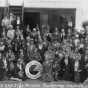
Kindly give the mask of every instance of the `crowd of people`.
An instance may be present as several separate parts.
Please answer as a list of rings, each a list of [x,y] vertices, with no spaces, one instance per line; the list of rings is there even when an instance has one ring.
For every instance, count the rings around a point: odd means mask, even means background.
[[[70,22],[66,29],[64,27],[60,29],[62,31],[59,31],[58,27],[53,28],[53,32],[50,31],[50,26],[48,25],[42,25],[41,29],[37,24],[33,29],[30,29],[30,27],[29,23],[25,29],[24,28],[21,24],[20,17],[15,18],[13,14],[9,14],[11,15],[4,18],[3,18],[2,22],[2,26],[3,32],[1,33],[0,44],[0,80],[10,79],[11,77],[18,78],[23,80],[27,79],[26,75],[25,74],[25,67],[27,63],[33,60],[39,61],[42,65],[43,66],[43,70],[42,74],[41,79],[45,81],[53,81],[64,80],[78,82],[82,82],[87,79],[88,75],[88,66],[87,61],[88,63],[87,52],[87,42],[88,36],[87,38],[88,28],[88,24],[87,22],[83,24],[85,31],[77,32],[72,26],[72,22]]]

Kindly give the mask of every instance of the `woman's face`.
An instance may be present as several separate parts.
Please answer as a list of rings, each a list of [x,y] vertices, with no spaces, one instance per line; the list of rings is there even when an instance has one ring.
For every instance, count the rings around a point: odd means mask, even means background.
[[[3,42],[1,42],[0,45],[3,45]]]
[[[58,32],[58,28],[56,26],[55,31],[56,32]]]
[[[28,37],[26,38],[27,42],[30,42],[30,37]]]
[[[23,55],[23,50],[20,50],[20,54]]]
[[[63,28],[61,31],[61,32],[65,32]]]
[[[88,26],[85,27],[85,28],[88,33]]]
[[[17,30],[19,30],[19,26],[17,26]]]
[[[28,41],[27,44],[28,48],[30,45],[30,43]]]
[[[29,24],[26,29],[28,32],[29,30]]]
[[[13,19],[13,15],[10,15],[10,19]]]
[[[20,20],[20,17],[18,15],[17,20]]]
[[[68,29],[68,33],[71,33],[71,29]]]
[[[68,24],[69,27],[72,27],[73,25],[72,21],[69,21]]]
[[[0,60],[1,58],[1,52],[0,54]]]
[[[34,41],[33,40],[29,42],[31,43],[29,44],[34,45]]]
[[[75,42],[75,46],[79,46],[80,42],[80,40],[79,39],[75,39],[74,44]]]
[[[9,50],[9,54],[11,54],[11,50]]]

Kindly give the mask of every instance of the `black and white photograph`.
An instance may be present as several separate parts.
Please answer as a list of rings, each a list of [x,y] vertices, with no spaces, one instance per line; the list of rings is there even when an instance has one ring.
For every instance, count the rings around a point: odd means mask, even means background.
[[[0,88],[88,88],[88,0],[0,0]]]

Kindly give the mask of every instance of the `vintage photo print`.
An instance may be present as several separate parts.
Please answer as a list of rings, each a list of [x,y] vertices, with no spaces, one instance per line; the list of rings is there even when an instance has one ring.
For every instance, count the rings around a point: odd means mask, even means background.
[[[88,4],[87,6],[88,0],[0,0],[0,88],[87,88],[88,86]]]

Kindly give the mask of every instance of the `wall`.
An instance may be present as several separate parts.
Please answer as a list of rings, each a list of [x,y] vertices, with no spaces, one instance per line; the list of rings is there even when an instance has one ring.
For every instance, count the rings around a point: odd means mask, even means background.
[[[27,7],[32,7],[35,8],[33,7],[41,8],[39,7],[50,8],[74,8],[78,6],[79,2],[79,0],[24,0],[24,6]]]
[[[0,7],[7,7],[8,3],[8,0],[0,0]]]
[[[40,7],[45,8],[76,8],[76,27],[77,29],[81,29],[82,22],[84,18],[82,16],[84,15],[85,18],[85,14],[82,13],[86,13],[85,12],[83,8],[82,10],[83,6],[82,4],[84,0],[24,0],[24,7],[37,8],[42,8]],[[87,1],[88,0],[86,0],[86,1]]]
[[[87,6],[88,0],[80,0],[79,3],[79,5],[76,9],[76,28],[80,30],[84,28],[82,28],[82,24],[84,21],[88,21],[88,4]]]

